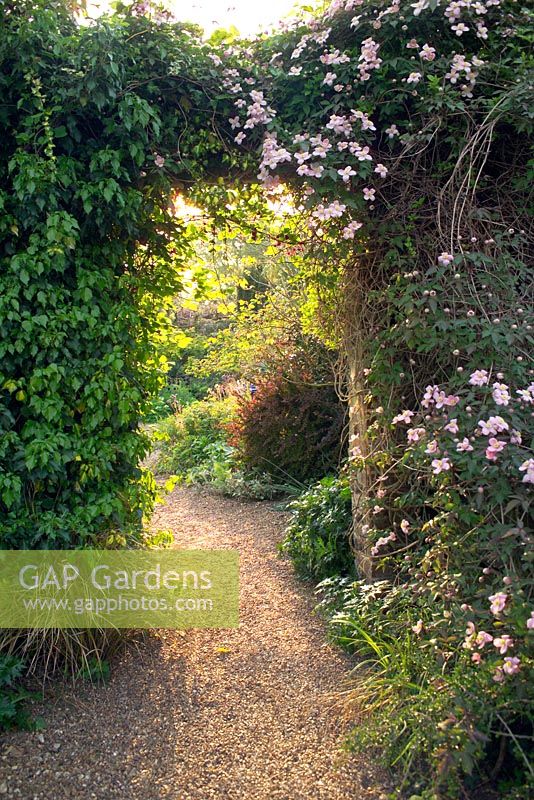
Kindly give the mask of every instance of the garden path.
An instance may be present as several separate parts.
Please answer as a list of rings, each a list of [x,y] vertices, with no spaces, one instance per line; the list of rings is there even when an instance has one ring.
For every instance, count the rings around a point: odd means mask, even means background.
[[[139,646],[128,649],[114,666],[110,682],[104,687],[85,686],[60,690],[41,710],[47,726],[40,732],[18,732],[3,738],[0,760],[0,794],[18,800],[286,800],[379,800],[387,795],[376,769],[365,760],[342,753],[343,731],[329,698],[345,679],[350,664],[344,655],[326,642],[324,626],[313,614],[313,591],[297,582],[287,561],[277,556],[276,545],[282,535],[285,516],[265,503],[244,503],[177,487],[156,514],[154,525],[174,530],[177,545],[198,548],[237,548],[240,552],[241,568],[240,629],[231,630],[162,631],[149,635]]]

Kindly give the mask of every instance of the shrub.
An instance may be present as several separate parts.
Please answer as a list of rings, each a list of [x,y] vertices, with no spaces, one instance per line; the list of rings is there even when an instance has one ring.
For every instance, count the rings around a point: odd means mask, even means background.
[[[158,466],[159,472],[173,472],[184,480],[192,472],[201,470],[216,461],[228,461],[232,454],[232,449],[227,442],[226,426],[230,421],[234,412],[234,401],[230,398],[222,400],[209,399],[194,402],[179,413],[173,415],[162,422],[159,427],[165,438],[162,443],[162,451]]]
[[[325,478],[305,492],[290,505],[292,516],[283,541],[280,546],[280,551],[286,554],[292,559],[296,572],[300,577],[317,581],[329,576],[351,574],[355,566],[350,545],[349,534],[351,523],[351,498],[350,489],[344,480],[332,478]]]
[[[386,580],[370,584],[359,581],[328,579],[317,588],[322,598],[318,608],[329,618],[333,641],[361,657],[354,671],[354,687],[342,695],[341,703],[359,720],[350,737],[351,746],[359,749],[371,747],[385,766],[393,766],[400,772],[399,797],[406,791],[417,792],[417,798],[459,797],[492,777],[499,779],[500,797],[518,800],[527,796],[530,787],[528,739],[533,725],[527,711],[533,695],[528,680],[510,690],[506,683],[492,681],[492,667],[487,665],[473,671],[470,650],[449,637],[447,650],[436,636],[437,626],[443,622],[443,609],[438,605],[430,606],[427,598],[403,585],[397,586]],[[504,722],[508,728],[504,739],[499,729]],[[428,774],[427,764],[432,764],[433,772]],[[514,783],[523,786],[513,790]]]
[[[277,480],[294,479],[308,484],[322,475],[336,469],[339,464],[341,448],[344,411],[332,385],[315,384],[312,376],[300,373],[288,376],[279,371],[275,376],[259,381],[254,394],[247,394],[238,399],[236,419],[230,426],[231,441],[239,451],[244,464],[267,473]]]
[[[235,448],[228,444],[228,426],[235,411],[235,399],[229,395],[217,400],[214,394],[210,399],[193,403],[181,412],[162,421],[158,426],[159,436],[163,436],[162,449],[157,468],[161,473],[174,472],[183,483],[194,485],[206,485],[216,491],[229,496],[258,500],[271,498],[293,487],[276,484],[268,474],[243,468]]]
[[[441,386],[431,385],[406,409],[392,417],[392,430],[403,430],[395,473],[388,471],[367,504],[367,530],[377,568],[394,575],[394,580],[369,585],[359,582],[348,585],[325,584],[322,607],[331,616],[334,638],[366,659],[350,699],[360,718],[352,743],[378,746],[387,763],[402,769],[402,785],[427,797],[456,797],[465,789],[493,779],[504,797],[526,797],[533,778],[529,765],[534,731],[528,711],[534,701],[534,612],[532,600],[532,565],[530,496],[534,473],[530,439],[534,385],[521,360],[495,372],[484,359]],[[378,464],[390,464],[378,447],[374,454]],[[414,766],[422,777],[414,781]]]

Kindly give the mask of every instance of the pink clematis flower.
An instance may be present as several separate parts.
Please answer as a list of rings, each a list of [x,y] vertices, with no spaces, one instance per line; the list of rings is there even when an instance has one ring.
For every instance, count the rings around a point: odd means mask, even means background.
[[[478,422],[478,424],[484,436],[493,436],[509,429],[508,423],[500,416],[492,416],[486,421],[482,420]]]
[[[425,428],[420,427],[418,428],[414,428],[408,429],[407,434],[407,439],[409,443],[414,443],[419,441],[426,433]]]
[[[452,465],[451,464],[450,459],[446,458],[436,459],[432,460],[431,465],[433,469],[433,474],[437,475],[444,471],[450,470]]]
[[[338,169],[337,172],[342,178],[343,182],[348,183],[350,182],[350,178],[357,174],[355,170],[354,170],[350,165],[342,169]]]
[[[446,267],[453,262],[454,258],[454,256],[453,255],[446,252],[442,252],[440,256],[438,256],[438,265]]]
[[[424,44],[419,54],[420,58],[424,61],[430,62],[434,60],[436,56],[436,50],[432,47],[427,44]]]
[[[456,448],[457,452],[470,452],[474,449],[467,437],[464,437],[461,442],[457,442]]]
[[[531,458],[523,462],[519,468],[519,471],[526,472],[522,479],[522,483],[530,483],[534,484],[534,459]]]
[[[507,406],[510,400],[509,387],[505,384],[496,382],[493,385],[492,397],[497,405],[502,405]]]
[[[499,683],[503,682],[504,678],[504,674],[502,669],[501,667],[497,667],[493,676],[493,680],[498,683]]]
[[[520,659],[517,657],[506,657],[502,668],[504,673],[508,675],[512,675],[518,673],[520,669]]]
[[[469,384],[476,386],[482,386],[488,384],[488,372],[485,370],[476,370],[470,375]]]
[[[343,228],[342,234],[344,239],[354,239],[355,233],[362,227],[362,223],[357,221],[353,221]]]
[[[490,610],[493,615],[496,616],[500,615],[504,610],[508,600],[508,595],[504,592],[499,592],[487,598],[491,601]]]
[[[487,460],[496,461],[498,456],[503,450],[506,445],[506,442],[497,439],[493,437],[489,439],[489,444],[485,452]]]
[[[414,412],[410,410],[404,410],[399,414],[394,417],[391,424],[397,424],[401,422],[408,424],[413,416],[414,416]]]
[[[478,648],[481,649],[487,644],[491,643],[493,640],[493,636],[485,631],[480,631],[476,637],[475,642]]]
[[[495,638],[493,641],[494,646],[498,649],[501,654],[505,654],[509,648],[512,648],[514,643],[512,638],[508,634],[504,634],[499,637]]]
[[[412,631],[417,635],[419,635],[423,630],[424,626],[423,622],[420,618],[416,624],[416,625],[412,626]]]

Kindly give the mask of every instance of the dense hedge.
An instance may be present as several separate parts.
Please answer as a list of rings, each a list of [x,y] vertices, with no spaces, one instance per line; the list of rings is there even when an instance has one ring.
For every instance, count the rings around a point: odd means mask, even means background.
[[[63,2],[19,1],[0,6],[0,326],[0,543],[5,547],[64,547],[103,540],[111,532],[136,539],[142,536],[142,517],[150,507],[154,492],[152,478],[137,466],[149,444],[138,423],[150,395],[158,388],[165,365],[158,360],[157,347],[169,299],[180,287],[179,265],[187,253],[186,233],[168,211],[170,187],[180,179],[205,174],[216,157],[219,170],[226,157],[215,114],[216,69],[199,42],[180,26],[157,24],[130,14],[101,22],[97,27],[77,27]]]

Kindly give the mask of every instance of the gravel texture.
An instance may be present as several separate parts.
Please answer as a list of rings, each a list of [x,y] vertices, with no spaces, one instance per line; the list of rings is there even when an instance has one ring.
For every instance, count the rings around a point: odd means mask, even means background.
[[[343,731],[328,698],[344,681],[351,663],[326,641],[323,623],[311,614],[314,604],[313,592],[296,581],[290,564],[277,556],[276,545],[283,532],[284,516],[264,503],[244,503],[190,490],[176,489],[155,516],[155,526],[174,529],[177,545],[195,548],[237,548],[241,555],[241,623],[239,629],[153,632],[137,647],[128,648],[113,665],[112,678],[106,687],[57,687],[41,708],[46,727],[40,732],[5,734],[0,742],[0,796],[28,800],[207,800],[213,798],[235,800],[381,800],[387,792],[376,769],[364,759],[342,753]]]

